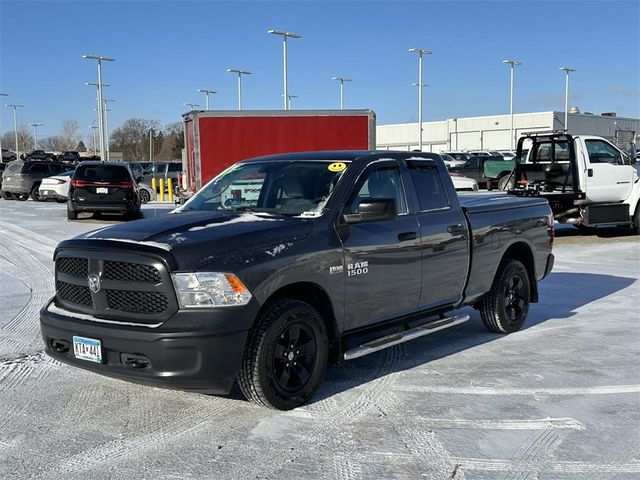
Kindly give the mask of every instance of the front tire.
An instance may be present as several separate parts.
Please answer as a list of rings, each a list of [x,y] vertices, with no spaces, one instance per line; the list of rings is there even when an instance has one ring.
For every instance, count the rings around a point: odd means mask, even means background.
[[[147,190],[143,189],[141,189],[139,194],[140,196],[140,200],[142,204],[145,204],[149,202],[151,197],[150,194]]]
[[[498,190],[503,191],[507,190],[509,181],[510,175],[505,175],[499,179],[498,184]]]
[[[633,217],[633,221],[632,228],[634,234],[639,235],[640,235],[640,202],[636,208],[635,213]]]
[[[39,192],[39,184],[36,184],[32,189],[30,195],[33,201],[44,201]]]
[[[245,397],[252,402],[268,407],[283,410],[290,410],[307,402],[314,394],[322,380],[328,360],[328,341],[326,327],[320,315],[311,305],[297,300],[281,299],[271,304],[259,318],[249,335],[238,377],[238,384]]]
[[[481,318],[486,328],[491,332],[504,334],[519,331],[526,320],[530,301],[530,282],[528,272],[522,263],[513,259],[504,259],[501,263],[490,291],[484,296],[480,303]]]

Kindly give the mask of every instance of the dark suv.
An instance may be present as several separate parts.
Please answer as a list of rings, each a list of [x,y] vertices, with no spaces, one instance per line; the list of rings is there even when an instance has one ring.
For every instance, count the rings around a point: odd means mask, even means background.
[[[60,174],[72,168],[68,165],[57,162],[31,161],[15,161],[8,164],[3,173],[1,192],[3,198],[10,199],[27,200],[30,195],[33,200],[40,200],[38,189],[43,178]]]
[[[70,184],[68,197],[67,210],[68,219],[77,219],[78,212],[93,212],[118,213],[134,218],[139,215],[141,204],[138,184],[139,178],[135,180],[128,165],[122,163],[82,162],[76,169]]]

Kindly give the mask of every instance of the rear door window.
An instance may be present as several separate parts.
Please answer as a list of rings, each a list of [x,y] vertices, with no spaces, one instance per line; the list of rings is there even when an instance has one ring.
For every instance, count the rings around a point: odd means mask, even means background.
[[[16,174],[21,173],[23,169],[26,165],[20,162],[14,162],[9,164],[6,168],[5,172],[8,174]]]
[[[418,162],[409,162],[409,170],[418,199],[421,211],[425,211],[446,208],[450,207],[449,199],[440,175],[436,167]]]
[[[44,175],[48,176],[50,173],[49,165],[40,163],[35,163],[37,164],[34,164],[29,168],[28,173],[32,175]]]

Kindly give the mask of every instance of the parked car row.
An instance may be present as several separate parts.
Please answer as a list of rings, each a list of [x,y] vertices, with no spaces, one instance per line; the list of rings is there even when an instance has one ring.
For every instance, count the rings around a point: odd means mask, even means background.
[[[140,205],[156,199],[156,193],[149,185],[142,182],[143,178],[134,176],[128,165],[119,163],[83,162],[77,167],[62,162],[42,161],[15,161],[13,162],[0,164],[0,194],[4,200],[26,200],[30,197],[37,201],[55,200],[61,203],[69,200],[73,201],[72,194],[75,181],[93,182],[89,193],[97,194],[99,198],[112,206],[119,204],[119,192],[125,190],[134,192],[137,200],[133,203]],[[119,185],[111,184],[112,177],[108,173],[115,175],[119,168]],[[89,205],[88,198],[78,195],[78,202]],[[84,211],[89,210],[81,206],[75,210]],[[109,167],[100,171],[98,166]],[[85,166],[94,166],[88,171]],[[131,208],[126,208],[127,212],[131,214]],[[113,207],[119,211],[123,209]]]

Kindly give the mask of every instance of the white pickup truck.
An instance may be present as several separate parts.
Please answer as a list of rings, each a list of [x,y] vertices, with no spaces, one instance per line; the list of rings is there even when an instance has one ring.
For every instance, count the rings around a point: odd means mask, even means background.
[[[640,178],[638,170],[634,166],[635,160],[602,137],[569,134],[564,132],[555,131],[528,134],[519,139],[517,158],[521,158],[521,152],[528,147],[529,151],[525,162],[517,162],[507,184],[507,193],[523,196],[541,196],[548,200],[557,221],[588,229],[603,225],[632,226],[640,235],[640,210],[638,206],[640,197]]]

